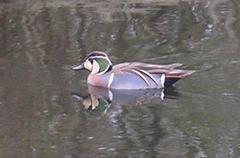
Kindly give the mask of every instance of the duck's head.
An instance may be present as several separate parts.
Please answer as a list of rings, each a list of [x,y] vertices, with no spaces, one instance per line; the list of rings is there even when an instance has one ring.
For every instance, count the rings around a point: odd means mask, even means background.
[[[91,74],[96,74],[100,75],[105,73],[111,70],[112,68],[112,64],[110,60],[105,52],[98,51],[94,51],[92,52],[86,56],[81,64],[73,67],[72,69],[76,71],[85,69],[91,72]]]

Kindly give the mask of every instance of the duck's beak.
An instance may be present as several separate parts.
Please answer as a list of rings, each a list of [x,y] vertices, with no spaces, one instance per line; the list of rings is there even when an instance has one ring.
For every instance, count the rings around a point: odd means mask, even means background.
[[[78,65],[74,66],[73,65],[72,70],[77,71],[85,69],[84,68],[83,64]]]

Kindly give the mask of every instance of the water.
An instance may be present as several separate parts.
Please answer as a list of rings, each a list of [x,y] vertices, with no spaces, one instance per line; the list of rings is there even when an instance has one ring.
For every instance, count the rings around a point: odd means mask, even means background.
[[[240,57],[239,8],[240,4],[237,0],[189,1],[178,2],[174,1],[136,1],[132,0],[111,2],[105,1],[41,1],[5,0],[0,3],[0,138],[0,157],[62,157],[66,158],[85,157],[127,157],[131,158],[152,157],[194,157],[198,158],[207,157],[239,157],[240,151],[240,104],[240,72]],[[164,91],[165,99],[161,99],[162,91],[153,91],[134,93],[120,93],[104,91],[103,97],[94,96],[89,94],[86,82],[87,72],[77,73],[70,71],[71,66],[80,62],[82,57],[92,50],[100,50],[108,52],[114,64],[126,61],[139,61],[155,63],[184,63],[184,68],[196,70],[195,74],[176,83],[175,87]]]

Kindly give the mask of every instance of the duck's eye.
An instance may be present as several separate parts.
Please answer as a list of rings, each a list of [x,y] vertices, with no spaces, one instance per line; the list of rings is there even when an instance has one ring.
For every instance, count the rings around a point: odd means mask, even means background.
[[[93,59],[91,58],[87,59],[91,62],[92,65],[93,63]]]

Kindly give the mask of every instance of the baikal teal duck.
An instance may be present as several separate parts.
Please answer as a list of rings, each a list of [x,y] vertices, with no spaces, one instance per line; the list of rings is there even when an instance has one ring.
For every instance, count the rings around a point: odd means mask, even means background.
[[[78,65],[71,68],[76,71],[85,69],[91,72],[90,73],[87,80],[88,84],[99,87],[103,87],[113,89],[137,89],[162,88],[166,87],[171,86],[178,80],[187,76],[188,76],[195,72],[191,70],[186,70],[176,69],[183,65],[178,63],[165,65],[151,64],[140,62],[127,62],[118,64],[113,66],[113,65],[108,56],[105,52],[97,51],[93,51],[84,58],[83,63]]]

